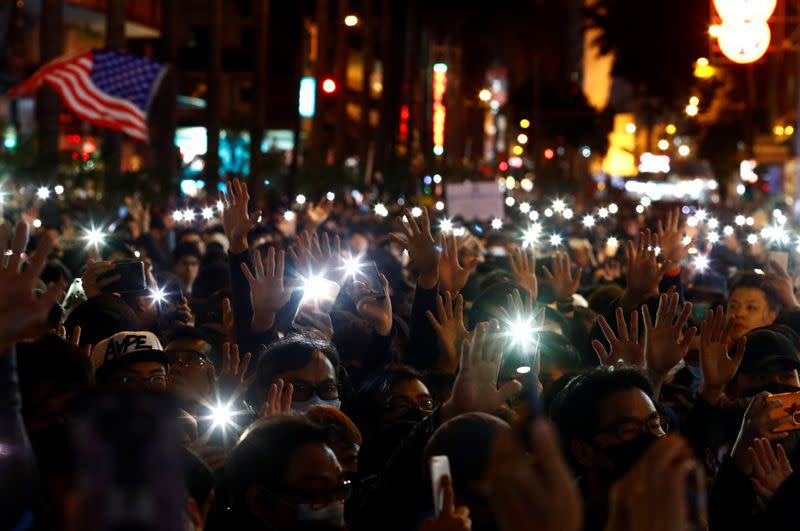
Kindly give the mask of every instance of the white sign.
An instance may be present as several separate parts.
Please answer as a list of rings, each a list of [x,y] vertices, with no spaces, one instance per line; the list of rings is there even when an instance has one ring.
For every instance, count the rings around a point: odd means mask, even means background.
[[[467,220],[478,219],[483,220],[495,218],[502,218],[504,213],[504,195],[496,182],[468,182],[448,184],[446,190],[446,200],[448,213],[452,216],[461,216]]]

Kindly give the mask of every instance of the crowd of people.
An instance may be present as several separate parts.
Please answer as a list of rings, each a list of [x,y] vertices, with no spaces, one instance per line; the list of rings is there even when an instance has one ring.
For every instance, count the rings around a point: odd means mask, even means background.
[[[576,216],[563,203],[537,219],[529,209],[492,221],[445,218],[439,211],[395,206],[388,217],[345,200],[324,199],[293,212],[255,210],[246,185],[233,179],[212,213],[195,223],[176,224],[169,213],[130,197],[113,231],[88,230],[80,246],[70,224],[6,220],[0,227],[0,462],[0,528],[19,530],[464,530],[657,530],[800,529],[792,499],[800,494],[800,430],[800,304],[795,294],[795,253],[785,253],[789,222],[784,218],[753,238],[756,222],[734,220],[728,209],[656,202],[645,206],[623,203],[611,214],[601,205]],[[69,209],[54,219],[70,220]]]

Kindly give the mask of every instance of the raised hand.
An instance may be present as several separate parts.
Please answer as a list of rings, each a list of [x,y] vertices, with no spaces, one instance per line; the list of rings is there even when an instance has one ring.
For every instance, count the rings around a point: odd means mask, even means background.
[[[24,223],[19,223],[16,227],[9,255],[8,253],[9,228],[7,224],[0,225],[0,283],[0,354],[7,352],[17,341],[35,338],[47,333],[51,327],[48,321],[49,313],[63,294],[63,285],[50,285],[41,293],[36,292],[40,275],[45,265],[48,256],[54,247],[54,241],[46,233],[42,236],[37,248],[30,257],[24,273],[19,271],[28,239],[28,226]]]
[[[419,531],[469,531],[471,528],[471,521],[469,517],[469,509],[465,506],[455,507],[455,497],[450,476],[443,476],[441,482],[441,488],[443,492],[443,503],[441,513],[433,518],[429,518],[423,521]]]
[[[735,320],[725,314],[722,306],[718,306],[716,310],[709,310],[706,320],[701,323],[700,334],[700,366],[702,379],[699,391],[704,400],[713,405],[717,403],[726,385],[734,378],[743,358],[746,344],[746,337],[742,335],[737,342],[735,354],[729,353],[727,339],[735,325]]]
[[[342,257],[340,239],[338,235],[333,236],[333,247],[328,233],[322,233],[322,239],[317,234],[305,231],[295,239],[295,244],[289,247],[288,252],[301,274],[311,276],[319,273],[330,278],[334,278]]]
[[[462,290],[467,281],[470,274],[474,271],[478,264],[478,258],[474,257],[467,262],[463,266],[459,263],[457,243],[455,236],[442,234],[440,237],[440,246],[442,250],[439,256],[438,265],[439,281],[441,289],[455,295]]]
[[[292,289],[286,286],[284,279],[285,256],[283,251],[276,253],[275,247],[270,247],[264,262],[260,252],[256,251],[253,256],[253,273],[244,262],[241,267],[250,287],[250,297],[253,310],[253,316],[250,329],[256,334],[268,331],[274,324],[276,315],[288,302],[292,294]]]
[[[769,263],[768,273],[765,277],[765,284],[770,287],[780,301],[781,309],[785,311],[795,310],[800,306],[794,292],[794,283],[793,279],[782,265],[771,259]]]
[[[235,318],[230,299],[225,297],[222,302],[223,321],[223,325],[225,332],[227,341],[230,343],[236,343],[236,337]]]
[[[674,293],[670,295],[661,294],[655,322],[653,325],[647,306],[642,306],[642,314],[645,326],[645,358],[647,368],[656,379],[665,377],[667,373],[685,357],[690,343],[697,331],[696,327],[691,327],[684,334],[683,329],[691,314],[691,303],[685,303],[682,312],[678,315],[677,309],[679,301],[679,295]]]
[[[431,289],[438,283],[438,256],[433,237],[431,233],[429,216],[427,210],[423,207],[419,225],[408,209],[404,209],[404,216],[398,219],[403,232],[391,234],[391,239],[409,251],[409,268],[420,275],[420,285],[426,289]]]
[[[246,374],[252,357],[249,352],[240,357],[238,345],[225,342],[223,346],[222,366],[217,378],[218,385],[222,392],[223,396],[238,398],[244,391],[254,380],[256,375],[246,378]]]
[[[225,233],[230,243],[230,253],[239,254],[248,250],[247,234],[256,226],[261,210],[255,211],[252,215],[248,214],[249,195],[246,183],[235,179],[227,184],[227,194],[219,193],[219,201],[223,203],[222,220]]]
[[[545,274],[552,284],[554,293],[556,297],[557,302],[572,302],[572,298],[577,290],[581,280],[582,268],[579,268],[573,276],[571,269],[571,263],[568,252],[554,252],[552,259],[553,272],[544,267]]]
[[[487,473],[489,484],[489,498],[501,531],[528,531],[534,528],[538,531],[577,531],[582,529],[584,511],[577,485],[563,456],[555,428],[549,420],[540,417],[524,435],[531,453],[524,447],[519,433],[514,430],[505,430],[498,433],[494,441]],[[531,515],[535,515],[535,524],[532,525]]]
[[[536,267],[536,259],[532,252],[522,250],[519,246],[515,246],[512,250],[509,258],[511,270],[515,281],[529,292],[531,299],[535,301],[538,296],[538,285],[535,271]]]
[[[752,398],[745,413],[738,436],[731,451],[732,459],[742,473],[749,476],[753,474],[753,464],[748,453],[747,449],[753,446],[756,439],[778,440],[787,438],[789,434],[785,432],[773,433],[773,429],[785,423],[792,421],[792,415],[785,415],[775,418],[770,418],[770,411],[783,408],[784,404],[780,399],[768,400],[770,393],[762,392]]]
[[[622,300],[624,309],[634,309],[640,302],[657,293],[659,284],[665,273],[671,269],[672,263],[667,259],[659,265],[657,261],[656,248],[659,244],[659,238],[648,229],[640,233],[638,243],[627,242],[627,252],[629,260],[626,289]]]
[[[389,295],[389,285],[388,281],[384,275],[380,274],[379,279],[381,283],[381,291],[377,295],[364,283],[359,281],[353,282],[348,291],[351,297],[355,301],[358,313],[372,324],[376,333],[383,337],[387,336],[391,333],[393,324],[393,319],[391,299]]]
[[[658,234],[664,258],[674,266],[678,266],[681,262],[688,254],[689,246],[683,243],[684,224],[681,221],[681,216],[680,209],[676,207],[674,210],[668,212],[665,220],[658,219]]]
[[[621,263],[617,260],[609,260],[604,263],[602,268],[599,271],[599,276],[608,282],[613,282],[622,277]]]
[[[293,396],[293,384],[289,383],[285,384],[284,379],[278,378],[275,383],[271,384],[269,389],[267,398],[260,411],[259,415],[261,418],[271,416],[284,415],[288,415],[292,413],[291,407]]]
[[[753,476],[751,480],[756,491],[765,501],[770,500],[780,486],[793,472],[784,448],[781,444],[777,444],[777,452],[774,451],[769,441],[765,439],[756,439],[748,450],[748,454],[753,464]]]
[[[610,511],[606,531],[673,531],[690,529],[689,514],[686,491],[689,474],[697,466],[688,443],[679,436],[671,435],[654,442],[629,472],[612,486],[609,498]]]
[[[498,328],[497,321],[490,323],[479,323],[474,330],[472,338],[463,342],[461,354],[460,370],[454,382],[451,396],[442,407],[442,411],[446,418],[451,418],[459,414],[476,411],[491,413],[496,411],[521,389],[521,384],[514,379],[497,389],[497,375],[502,355],[504,339]]]
[[[327,197],[323,197],[318,203],[308,202],[306,209],[306,218],[313,224],[314,228],[319,227],[328,218],[333,207],[333,202],[327,199]]]
[[[593,340],[592,345],[602,364],[608,366],[621,362],[627,365],[644,368],[645,366],[644,343],[639,340],[639,332],[638,311],[631,312],[630,321],[630,329],[626,329],[625,314],[620,306],[616,310],[616,316],[618,335],[616,335],[602,315],[598,316],[598,323],[610,347],[608,352],[599,340]]]
[[[455,299],[455,310],[453,307],[451,293],[446,291],[443,296],[439,295],[436,299],[437,309],[437,316],[428,310],[426,314],[439,339],[439,344],[442,350],[443,357],[440,361],[439,368],[449,373],[455,373],[459,360],[458,353],[464,340],[469,334],[464,324],[463,315],[464,300],[460,293]]]
[[[110,261],[95,261],[89,257],[86,270],[81,278],[81,282],[87,299],[93,298],[102,294],[102,289],[120,279],[121,275],[117,274],[98,280],[98,277],[114,269],[114,263]]]

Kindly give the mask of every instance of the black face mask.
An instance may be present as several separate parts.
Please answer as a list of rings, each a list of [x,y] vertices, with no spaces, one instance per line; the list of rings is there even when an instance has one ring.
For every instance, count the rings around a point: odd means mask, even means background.
[[[770,382],[770,383],[743,391],[743,395],[747,398],[751,398],[765,391],[771,394],[792,393],[800,391],[800,388],[791,385],[774,382]]]
[[[613,464],[613,468],[611,472],[614,480],[621,478],[636,464],[652,443],[654,443],[659,437],[649,432],[642,432],[633,439],[622,443],[600,449],[603,452],[610,458]]]

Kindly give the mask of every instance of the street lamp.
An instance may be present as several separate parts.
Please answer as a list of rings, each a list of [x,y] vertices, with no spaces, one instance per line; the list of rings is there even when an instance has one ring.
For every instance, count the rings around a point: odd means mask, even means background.
[[[357,25],[359,21],[358,17],[355,15],[349,15],[345,17],[344,21],[345,25],[349,27],[353,27]]]
[[[635,124],[631,122],[625,126],[625,131],[629,134],[633,134],[636,132],[637,128],[636,124]]]
[[[526,129],[530,127],[530,121],[527,119],[522,119],[520,122],[520,126],[522,129]]]
[[[487,102],[491,100],[492,96],[492,94],[490,90],[486,89],[482,89],[479,93],[479,99],[484,102]]]
[[[688,116],[693,117],[697,115],[699,111],[697,105],[693,105],[691,104],[686,106],[685,111]]]

